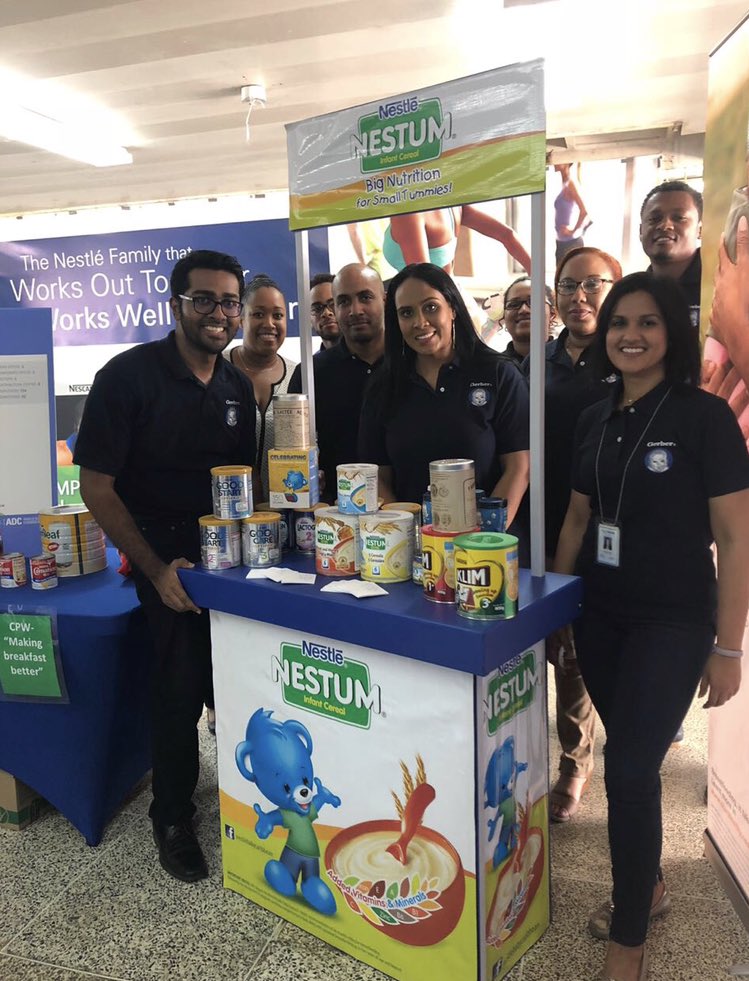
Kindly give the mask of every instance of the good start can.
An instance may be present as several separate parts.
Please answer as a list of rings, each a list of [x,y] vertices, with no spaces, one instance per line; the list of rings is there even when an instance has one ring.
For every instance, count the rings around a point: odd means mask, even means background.
[[[458,613],[467,618],[485,620],[515,617],[518,606],[518,539],[513,536],[492,532],[479,532],[458,536],[454,542],[454,552]]]
[[[266,512],[271,511],[280,515],[280,542],[282,551],[293,549],[295,546],[294,531],[294,511],[287,509],[272,509],[269,503],[258,503],[255,507],[255,512]]]
[[[25,558],[23,554],[18,552],[0,554],[0,587],[7,588],[16,588],[27,584],[27,579]]]
[[[214,571],[232,568],[239,566],[241,562],[240,523],[234,520],[217,518],[212,514],[199,518],[199,522],[201,549],[201,560],[204,567],[209,570]]]
[[[263,568],[275,565],[280,561],[281,549],[280,543],[281,533],[281,514],[271,511],[256,512],[242,520],[241,529],[242,565],[252,568]]]
[[[409,511],[389,510],[370,515],[362,515],[359,519],[361,554],[360,577],[365,580],[390,583],[408,581],[412,576],[414,531],[414,517]]]
[[[58,582],[56,561],[53,555],[42,554],[44,555],[33,556],[29,560],[31,585],[33,589],[37,589],[41,590],[58,587]]]
[[[432,524],[435,529],[457,533],[468,532],[477,525],[474,462],[468,459],[447,459],[429,462],[432,510]]]
[[[360,566],[359,517],[340,513],[336,507],[322,507],[315,511],[315,535],[316,541],[315,560],[316,572],[326,576],[353,576],[358,573]]]
[[[274,433],[274,449],[293,449],[308,448],[312,445],[310,435],[308,397],[303,394],[284,393],[275,395],[272,400]]]
[[[457,533],[436,530],[432,525],[422,527],[423,571],[423,586],[425,598],[433,602],[455,604],[455,574],[453,548]]]
[[[318,510],[326,509],[330,505],[318,504],[309,510],[303,511],[291,512],[294,530],[295,547],[298,551],[310,555],[314,555],[316,548],[315,515]]]
[[[375,513],[378,508],[378,468],[376,464],[356,463],[350,464],[341,464],[337,466],[337,499],[338,509],[341,513],[357,515]]]
[[[253,511],[252,478],[252,468],[248,466],[222,466],[211,468],[213,511],[215,517],[225,519],[240,520],[250,515]]]
[[[410,502],[394,502],[382,506],[383,511],[393,510],[398,511],[405,511],[413,515],[413,548],[412,573],[411,577],[414,582],[419,584],[423,583],[422,549],[421,535],[422,519],[422,508],[419,504]]]

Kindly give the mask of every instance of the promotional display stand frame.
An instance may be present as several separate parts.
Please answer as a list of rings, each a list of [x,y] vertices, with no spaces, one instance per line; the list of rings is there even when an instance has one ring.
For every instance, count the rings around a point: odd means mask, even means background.
[[[224,884],[347,953],[402,981],[502,978],[544,932],[550,917],[546,692],[543,637],[578,616],[582,585],[577,578],[552,575],[537,579],[521,569],[518,614],[514,619],[478,622],[460,617],[453,605],[431,604],[413,582],[387,585],[388,595],[360,601],[343,594],[321,592],[322,577],[313,585],[282,586],[267,580],[247,580],[244,568],[213,573],[197,568],[179,573],[194,602],[211,610]],[[261,838],[261,814],[273,814],[271,777],[263,772],[257,713],[265,716],[266,728],[291,726],[305,735],[293,745],[309,747],[310,781],[321,813],[311,815],[320,853],[318,875],[335,906],[323,914],[298,889],[287,895],[271,885],[267,868],[283,864],[288,824]],[[403,766],[415,773],[421,765],[433,798],[420,821],[421,848],[448,851],[460,868],[445,880],[411,871],[397,884],[384,866],[378,895],[376,874],[351,876],[338,860],[350,838],[379,831],[394,843],[401,827],[390,792],[400,789]],[[282,564],[310,572],[311,559],[293,556]],[[279,764],[281,784],[299,776]]]

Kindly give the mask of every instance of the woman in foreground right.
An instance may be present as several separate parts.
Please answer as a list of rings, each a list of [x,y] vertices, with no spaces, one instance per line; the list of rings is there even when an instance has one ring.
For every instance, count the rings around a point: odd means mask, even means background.
[[[581,574],[585,585],[584,612],[574,627],[574,642],[583,679],[606,730],[605,777],[613,884],[612,902],[594,911],[588,925],[594,936],[609,939],[601,978],[605,981],[639,981],[647,977],[646,935],[650,917],[667,911],[670,903],[660,868],[662,836],[660,768],[675,731],[691,704],[697,685],[708,709],[722,705],[739,690],[742,646],[749,596],[749,456],[733,412],[725,402],[700,390],[699,342],[683,294],[672,281],[637,272],[614,285],[599,312],[596,347],[601,376],[618,375],[611,398],[590,407],[581,416],[575,439],[572,492],[557,551],[554,571]],[[714,540],[718,555],[718,582],[710,548]],[[567,627],[562,642],[573,643]]]

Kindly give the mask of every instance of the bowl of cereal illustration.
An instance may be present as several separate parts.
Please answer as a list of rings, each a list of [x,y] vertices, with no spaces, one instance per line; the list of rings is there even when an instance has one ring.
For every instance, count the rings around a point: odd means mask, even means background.
[[[526,918],[543,879],[545,854],[543,833],[539,827],[530,826],[530,804],[525,805],[515,852],[505,864],[498,878],[486,923],[486,941],[491,946],[500,947],[519,929]]]
[[[465,899],[465,878],[460,856],[452,844],[441,833],[420,824],[425,810],[435,796],[435,791],[426,781],[421,760],[417,756],[418,768],[415,783],[404,765],[405,805],[393,794],[401,820],[374,820],[360,823],[344,829],[333,838],[326,849],[325,860],[328,875],[352,911],[391,938],[412,946],[430,946],[444,939],[454,930],[460,919]]]

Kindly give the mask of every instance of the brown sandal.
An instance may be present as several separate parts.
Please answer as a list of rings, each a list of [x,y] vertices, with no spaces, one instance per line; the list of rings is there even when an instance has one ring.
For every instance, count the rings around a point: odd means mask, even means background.
[[[588,785],[590,777],[585,778],[580,789],[580,796],[576,797],[565,790],[561,789],[562,784],[568,785],[570,780],[580,780],[584,778],[570,777],[561,775],[549,793],[549,819],[555,823],[567,823],[578,811],[581,799]],[[552,809],[557,807],[557,813]]]

